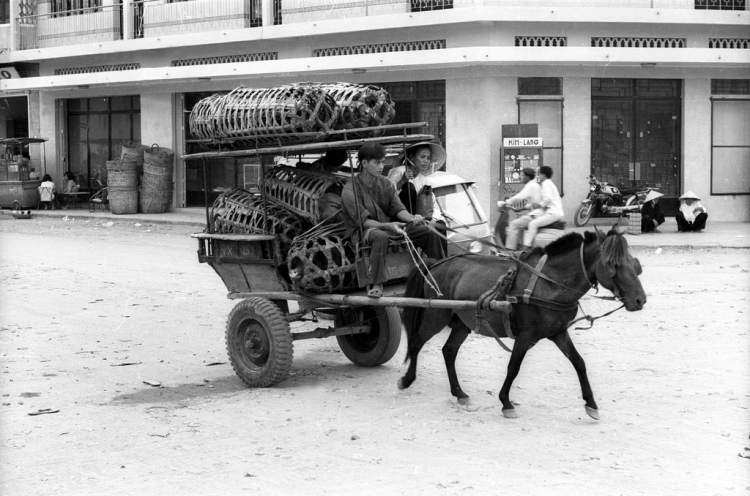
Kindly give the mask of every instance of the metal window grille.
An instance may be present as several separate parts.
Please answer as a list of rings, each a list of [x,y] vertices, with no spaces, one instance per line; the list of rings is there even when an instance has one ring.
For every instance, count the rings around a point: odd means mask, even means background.
[[[649,38],[627,37],[591,37],[591,47],[638,48],[686,48],[687,44],[685,38]]]
[[[709,38],[709,48],[728,49],[750,49],[750,39],[742,39],[720,38]]]
[[[98,66],[76,67],[55,69],[54,74],[57,75],[65,75],[91,73],[106,72],[118,71],[135,70],[140,69],[140,63],[128,63],[130,64],[106,65]]]
[[[695,0],[694,8],[698,10],[748,10],[747,0]]]
[[[515,36],[515,46],[520,47],[563,47],[567,46],[567,37],[536,36]]]
[[[208,57],[200,58],[175,60],[170,64],[175,67],[185,66],[206,65],[232,63],[251,62],[271,60],[278,60],[278,52],[264,52],[266,53],[243,54]]]
[[[274,21],[274,25],[281,25],[282,23],[282,0],[274,0],[273,7]]]
[[[431,40],[427,41],[403,42],[343,47],[333,47],[313,50],[313,56],[318,57],[367,54],[410,51],[444,49],[446,48],[446,40]]]
[[[84,13],[84,9],[92,9],[102,6],[102,0],[52,0],[51,5],[51,12],[56,14],[68,16],[71,15],[79,15]],[[86,10],[90,12],[92,10]]]
[[[439,10],[452,9],[453,7],[453,0],[411,0],[411,12],[418,12]]]
[[[711,95],[750,95],[750,79],[711,79]]]

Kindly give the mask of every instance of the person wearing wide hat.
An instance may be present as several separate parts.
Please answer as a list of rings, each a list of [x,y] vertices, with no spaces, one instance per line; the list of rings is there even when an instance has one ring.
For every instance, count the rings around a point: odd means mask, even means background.
[[[700,198],[691,190],[688,191],[679,197],[680,202],[680,207],[676,215],[676,219],[679,232],[698,232],[705,228],[707,217],[707,210],[700,202]]]
[[[444,235],[446,229],[441,229],[446,223],[427,179],[433,172],[440,170],[445,166],[447,154],[444,148],[440,144],[429,142],[420,142],[407,146],[401,159],[402,165],[394,168],[389,172],[388,177],[396,189],[399,198],[409,213],[422,215],[426,220],[436,222],[436,227]],[[443,238],[443,248],[447,253],[447,238]]]
[[[641,208],[642,221],[641,222],[641,229],[643,233],[654,232],[660,232],[657,228],[665,221],[665,217],[662,212],[658,204],[658,199],[664,195],[655,190],[650,190],[647,195]]]

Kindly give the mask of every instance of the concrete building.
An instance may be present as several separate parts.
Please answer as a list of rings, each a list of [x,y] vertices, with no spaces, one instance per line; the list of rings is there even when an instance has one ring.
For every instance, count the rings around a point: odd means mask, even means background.
[[[588,190],[587,175],[592,174],[620,186],[654,186],[665,194],[664,209],[674,212],[677,197],[688,188],[702,196],[713,220],[750,221],[750,13],[744,0],[124,0],[0,0],[0,137],[25,133],[46,138],[46,167],[58,183],[67,169],[88,181],[130,141],[169,147],[177,153],[173,207],[203,205],[202,170],[178,159],[191,145],[186,115],[199,98],[239,86],[268,87],[298,81],[340,81],[379,84],[387,88],[396,102],[398,122],[428,121],[429,130],[448,150],[447,170],[477,181],[480,200],[488,213],[503,195],[499,182],[504,179],[503,125],[536,124],[543,144],[543,162],[553,167],[569,221]],[[212,192],[234,185],[247,187],[257,180],[257,164],[250,160],[227,160],[214,162],[206,179]]]

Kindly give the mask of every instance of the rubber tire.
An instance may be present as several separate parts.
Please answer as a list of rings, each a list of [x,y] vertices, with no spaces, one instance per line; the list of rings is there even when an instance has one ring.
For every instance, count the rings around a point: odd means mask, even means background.
[[[272,386],[286,379],[290,372],[293,356],[293,347],[292,336],[287,318],[277,305],[264,298],[253,297],[243,300],[237,304],[229,314],[226,331],[226,346],[229,359],[235,372],[241,380],[251,387],[267,387]],[[246,345],[252,341],[260,347],[257,351],[247,350]]]
[[[381,365],[389,361],[396,353],[400,345],[402,332],[400,315],[397,307],[356,307],[337,311],[334,320],[336,328],[367,321],[371,322],[372,328],[369,333],[337,336],[338,343],[345,356],[353,363],[360,366],[371,367]]]
[[[581,227],[585,226],[592,217],[594,212],[595,207],[592,203],[586,204],[581,203],[579,206],[574,216],[574,222],[577,227]]]

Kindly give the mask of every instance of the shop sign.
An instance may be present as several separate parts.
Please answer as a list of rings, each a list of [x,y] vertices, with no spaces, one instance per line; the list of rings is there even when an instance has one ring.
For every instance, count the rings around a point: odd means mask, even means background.
[[[543,143],[542,137],[526,137],[524,138],[503,138],[503,145],[505,148],[514,147],[541,147]]]

